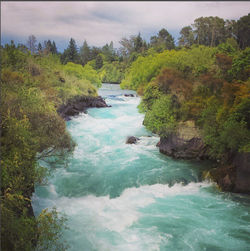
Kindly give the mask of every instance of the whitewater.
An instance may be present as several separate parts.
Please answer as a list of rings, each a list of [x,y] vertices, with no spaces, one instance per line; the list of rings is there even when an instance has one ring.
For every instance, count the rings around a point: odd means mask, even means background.
[[[123,94],[136,94],[132,91],[121,90],[118,85],[104,84],[98,93],[113,107],[103,108],[92,108],[67,122],[67,128],[77,145],[74,151],[67,161],[44,163],[52,172],[47,185],[36,185],[32,199],[32,203],[35,215],[39,215],[42,209],[56,207],[58,211],[64,213],[68,219],[67,223],[68,229],[63,231],[63,238],[70,245],[69,250],[74,251],[85,250],[114,251],[195,250],[250,250],[250,197],[245,195],[220,192],[212,182],[202,181],[202,172],[211,167],[211,163],[195,161],[174,160],[160,153],[156,145],[159,140],[158,136],[154,135],[143,126],[144,114],[139,113],[137,107],[140,101],[139,96],[127,97]],[[126,144],[127,136],[137,136],[140,140],[135,144]]]

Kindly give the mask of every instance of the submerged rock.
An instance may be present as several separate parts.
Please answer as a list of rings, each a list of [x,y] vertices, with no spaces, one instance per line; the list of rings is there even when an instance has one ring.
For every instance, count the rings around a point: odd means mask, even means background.
[[[124,94],[125,97],[135,97],[135,95],[133,94]]]
[[[127,136],[126,144],[134,144],[139,140],[141,139],[138,138],[133,136],[129,136],[128,138]]]
[[[66,120],[66,121],[71,119],[69,118],[72,116],[78,115],[81,112],[86,112],[87,108],[95,107],[99,108],[104,107],[111,107],[107,105],[104,99],[100,96],[96,97],[88,96],[77,96],[67,101],[67,103],[60,106],[57,110],[58,114]]]

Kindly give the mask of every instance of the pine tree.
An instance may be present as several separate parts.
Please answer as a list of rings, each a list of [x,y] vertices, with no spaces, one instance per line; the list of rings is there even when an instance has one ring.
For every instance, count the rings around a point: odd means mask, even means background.
[[[77,63],[78,61],[78,56],[79,58],[78,53],[76,43],[74,39],[72,38],[71,38],[69,43],[68,50],[68,60],[71,62]]]
[[[86,40],[85,40],[82,47],[80,49],[80,61],[82,65],[84,65],[89,61],[91,60],[91,54],[90,47],[88,45]]]
[[[76,43],[74,39],[72,38],[71,38],[67,49],[65,50],[64,51],[61,57],[61,61],[64,65],[65,64],[68,62],[79,63],[80,59],[79,61],[79,55],[77,49]]]
[[[55,42],[56,41],[53,41],[51,49],[52,54],[58,54],[57,48]]]

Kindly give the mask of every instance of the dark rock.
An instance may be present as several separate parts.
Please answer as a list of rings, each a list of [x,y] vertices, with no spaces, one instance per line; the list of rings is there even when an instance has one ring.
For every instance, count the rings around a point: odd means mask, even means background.
[[[231,153],[227,155],[227,160],[220,161],[219,165],[215,168],[209,171],[209,174],[213,180],[217,183],[222,190],[225,191],[240,193],[250,194],[250,153]]]
[[[135,95],[133,94],[124,94],[125,97],[135,97]]]
[[[72,116],[78,115],[81,112],[86,112],[87,108],[95,107],[99,108],[104,107],[110,107],[112,106],[108,106],[105,101],[101,96],[96,97],[88,96],[77,96],[67,101],[67,103],[60,106],[57,110],[58,114],[66,120],[66,121],[71,119],[69,118]]]
[[[234,187],[235,192],[241,192],[250,194],[250,154],[249,152],[247,153],[237,153],[235,157],[234,156],[233,164],[236,168],[236,176],[235,189]]]
[[[159,148],[160,152],[168,156],[170,156],[177,159],[208,159],[207,148],[204,144],[201,138],[199,138],[195,137],[188,140],[186,140],[182,138],[177,136],[177,135],[173,133],[166,137],[162,137],[161,136],[160,141],[157,145]]]
[[[126,141],[126,144],[134,144],[140,139],[138,138],[133,136],[129,136]]]

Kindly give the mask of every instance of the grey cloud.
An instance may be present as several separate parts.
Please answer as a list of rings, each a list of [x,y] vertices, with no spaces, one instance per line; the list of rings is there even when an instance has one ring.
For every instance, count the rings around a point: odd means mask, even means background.
[[[249,13],[250,2],[149,2],[91,2],[1,2],[1,34],[4,36],[16,36],[25,38],[32,33],[38,37],[46,37],[52,39],[56,38],[67,41],[73,36],[80,45],[86,39],[90,45],[100,46],[112,40],[117,47],[121,38],[136,34],[140,31],[143,37],[149,37],[151,33],[155,34],[163,27],[176,33],[184,26],[192,24],[195,19],[202,16],[218,16],[227,19],[236,19]]]

